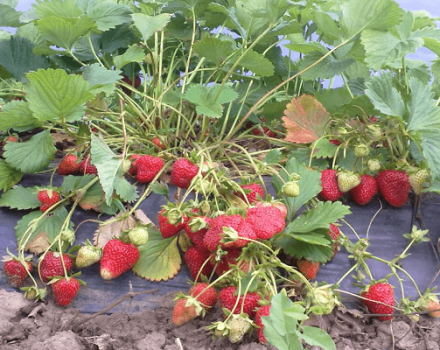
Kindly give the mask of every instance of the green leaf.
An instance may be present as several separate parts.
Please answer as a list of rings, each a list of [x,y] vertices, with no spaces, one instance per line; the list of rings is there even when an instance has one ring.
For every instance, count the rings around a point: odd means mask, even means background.
[[[287,197],[283,198],[288,210],[288,216],[291,220],[296,212],[306,203],[317,195],[321,190],[321,176],[319,171],[312,170],[308,169],[294,158],[290,158],[285,167],[285,171],[283,170],[279,171],[279,176],[275,175],[272,178],[272,183],[277,193],[280,193],[284,183],[288,181],[291,174],[295,173],[299,175],[300,177],[298,184],[300,188],[300,195],[294,198]]]
[[[159,230],[152,228],[148,228],[149,237],[148,244],[139,247],[140,257],[133,269],[134,272],[141,277],[151,281],[166,281],[175,276],[180,270],[182,261],[177,244],[177,236],[166,239],[163,238]]]
[[[77,18],[61,18],[53,16],[41,19],[35,23],[40,33],[45,39],[62,48],[64,48],[70,51],[78,40],[91,33],[95,26],[94,22],[88,16],[81,16]]]
[[[27,209],[32,209],[40,207],[41,204],[37,197],[39,189],[36,187],[27,187],[17,186],[3,193],[0,199],[0,206],[4,207],[8,207],[14,209],[22,210]]]
[[[64,178],[63,183],[61,187],[61,192],[63,196],[67,196],[89,185],[91,181],[96,181],[83,195],[81,200],[79,203],[80,207],[86,210],[92,209],[99,210],[104,197],[104,193],[100,184],[96,179],[98,178],[94,175],[90,174],[87,174],[83,176],[76,176],[70,175]]]
[[[26,242],[27,242],[25,249],[28,250],[28,246],[36,236],[41,235],[50,244],[53,242],[60,232],[64,222],[66,220],[68,213],[66,209],[62,206],[52,211],[50,215],[45,215],[30,232],[28,230],[33,220],[39,218],[43,213],[40,211],[34,211],[23,216],[17,223],[15,227],[16,233],[17,245],[20,246]]]
[[[217,118],[221,118],[223,110],[221,104],[224,103],[230,102],[238,97],[238,94],[231,88],[227,86],[220,87],[220,85],[206,86],[199,84],[190,86],[185,95],[185,99],[196,105],[196,111],[200,114],[202,114],[208,117]]]
[[[81,189],[88,185],[89,183],[95,179],[96,179],[96,176],[91,174],[87,174],[82,176],[77,176],[69,175],[65,177],[64,176],[63,182],[60,188],[61,190],[61,194],[64,196],[68,196],[77,190]]]
[[[330,113],[334,113],[339,111],[340,107],[348,103],[352,100],[350,95],[348,91],[345,87],[334,89],[323,89],[322,91],[318,91],[315,95],[316,99],[321,102],[325,109]]]
[[[16,130],[19,129],[31,129],[40,125],[39,121],[33,116],[28,103],[24,101],[11,101],[3,106],[0,121],[0,130],[6,130],[11,128]]]
[[[264,159],[264,163],[269,164],[279,164],[282,157],[281,151],[277,149],[271,149],[266,155]]]
[[[0,159],[0,190],[5,191],[6,191],[21,180],[22,176],[22,173],[16,169],[15,169],[11,167],[2,159]]]
[[[330,78],[339,75],[343,72],[352,64],[355,62],[354,59],[344,57],[338,58],[333,55],[328,55],[325,59],[315,66],[309,69],[301,75],[302,79],[307,80],[313,80],[318,78],[323,79]],[[305,69],[323,57],[323,54],[316,52],[311,52],[304,57],[301,61],[299,66],[299,70]]]
[[[338,148],[339,147],[333,144],[326,138],[322,138],[315,142],[311,148],[314,149],[313,157],[318,158],[333,158],[335,155]]]
[[[9,40],[11,37],[11,33],[9,31],[1,30],[0,31],[0,41],[7,40]]]
[[[411,96],[408,104],[409,114],[408,126],[407,127],[409,131],[431,130],[435,129],[439,130],[440,126],[440,107],[437,106],[435,100],[433,100],[434,95],[430,88],[430,85],[425,84],[417,79],[413,78],[409,80],[409,86],[411,90]]]
[[[315,15],[315,21],[318,26],[318,33],[319,33],[330,38],[334,40],[338,40],[342,35],[341,30],[336,23],[331,17],[330,15],[324,12],[316,12]]]
[[[85,103],[94,97],[89,91],[90,87],[88,82],[81,76],[69,75],[62,69],[50,69],[44,70],[40,69],[36,72],[30,72],[27,76],[30,83],[27,87],[27,95],[26,97],[29,102],[30,109],[34,112],[34,116],[42,121],[59,120],[73,121],[78,120],[85,114]]]
[[[345,34],[346,39],[350,38],[365,29],[387,30],[400,22],[402,15],[402,11],[397,3],[392,0],[372,0],[368,1],[360,0],[345,0],[341,6],[342,12],[340,23]]]
[[[81,11],[78,6],[75,0],[53,0],[49,1],[37,1],[33,6],[34,9],[39,19],[48,17],[69,18],[76,18],[81,15]]]
[[[291,236],[297,240],[300,241],[311,244],[325,246],[329,246],[331,242],[327,239],[326,239],[324,235],[319,233],[313,232],[307,232],[309,233],[299,234],[292,234]]]
[[[91,136],[91,154],[92,162],[97,168],[101,184],[104,192],[107,205],[111,205],[110,204],[117,182],[128,182],[121,174],[120,170],[123,160],[115,154],[107,145],[102,137],[97,138],[93,133]],[[120,184],[118,187],[121,192],[126,192],[127,188],[126,184]]]
[[[437,128],[430,131],[426,130],[421,133],[421,137],[422,141],[421,142],[423,150],[423,156],[427,159],[431,173],[434,178],[440,177],[440,130]]]
[[[302,339],[308,344],[312,346],[317,346],[325,350],[336,350],[336,346],[330,335],[322,329],[316,327],[304,326],[302,328],[302,333],[297,335]]]
[[[145,55],[144,51],[141,47],[136,44],[134,44],[128,48],[124,53],[124,54],[114,57],[114,62],[116,69],[120,69],[126,65],[132,62],[142,62],[144,59]]]
[[[4,4],[0,4],[0,23],[2,27],[19,27],[20,23],[19,18],[22,13],[22,12],[17,11],[12,7],[8,5]]]
[[[253,50],[249,50],[240,60],[238,65],[243,67],[251,71],[256,75],[263,77],[268,77],[274,75],[274,67],[270,60],[266,58],[262,55]]]
[[[334,202],[326,201],[328,202],[319,202],[316,207],[303,213],[287,226],[285,230],[286,233],[305,233],[320,229],[328,229],[330,224],[342,218],[346,215],[351,214],[350,207],[345,205],[338,201]]]
[[[167,197],[169,192],[168,185],[167,187],[166,183],[158,182],[156,182],[150,185],[150,187],[151,191],[157,194],[162,195]]]
[[[305,258],[312,261],[316,261],[321,263],[325,263],[332,259],[333,253],[333,247],[312,244],[301,241],[296,239],[291,236],[283,235],[275,242],[277,247],[281,248],[288,254],[298,259]]]
[[[53,139],[50,134],[50,130],[46,130],[31,137],[28,141],[16,143],[12,142],[8,142],[4,147],[5,150],[4,155],[7,163],[11,166],[25,173],[35,173],[43,169],[49,165],[50,161],[54,158],[56,150]]]
[[[230,55],[234,52],[233,43],[228,40],[222,40],[219,38],[206,36],[199,42],[194,45],[194,51],[202,57],[205,57],[209,60],[213,62],[217,65],[221,63]]]
[[[124,178],[118,178],[115,182],[115,188],[116,192],[122,200],[124,202],[135,202],[138,197],[137,189],[135,185],[131,184]]]
[[[88,0],[77,0],[77,4],[82,11],[96,23],[97,28],[101,31],[106,31],[115,27],[122,24],[131,22],[131,17],[132,11],[129,6],[123,4],[113,3],[108,1]]]
[[[402,97],[398,91],[393,85],[393,78],[391,72],[381,73],[381,76],[373,76],[370,81],[366,84],[367,88],[365,93],[373,102],[375,108],[386,115],[395,116],[402,120],[405,112],[405,105]]]
[[[304,37],[303,33],[296,33],[287,35],[287,39],[291,42],[284,45],[286,48],[296,52],[307,54],[314,52],[318,52],[324,54],[328,52],[328,50],[325,46],[318,42],[314,41],[306,41]]]
[[[138,13],[132,15],[133,20],[136,27],[140,32],[144,41],[147,42],[148,40],[155,32],[160,31],[165,27],[170,20],[171,14],[164,13],[156,16],[150,16]]]
[[[45,68],[49,67],[48,60],[44,57],[35,55],[33,52],[35,45],[31,43],[28,39],[21,37],[13,36],[8,40],[4,40],[0,42],[0,65],[3,67],[18,80],[22,79],[23,74],[27,73],[30,71],[34,71],[40,68]]]
[[[84,69],[83,77],[88,81],[91,88],[96,92],[107,91],[106,86],[113,86],[112,91],[115,85],[122,77],[122,71],[118,70],[109,70],[97,63],[87,66]]]

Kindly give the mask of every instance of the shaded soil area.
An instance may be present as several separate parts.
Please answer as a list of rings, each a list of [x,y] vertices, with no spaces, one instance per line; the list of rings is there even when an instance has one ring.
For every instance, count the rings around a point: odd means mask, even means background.
[[[213,339],[205,327],[214,321],[221,319],[221,310],[217,309],[208,313],[204,319],[196,319],[180,327],[174,326],[171,321],[174,294],[168,294],[157,300],[159,306],[154,310],[147,309],[135,314],[117,312],[109,315],[100,315],[92,318],[87,314],[82,314],[74,308],[62,308],[50,301],[46,303],[35,303],[24,299],[22,293],[0,290],[0,334],[1,340],[0,349],[9,350],[27,349],[32,350],[140,350],[210,350],[254,350],[275,349],[274,347],[258,344],[255,332],[247,337],[241,344],[231,344],[227,338]],[[423,317],[416,324],[405,316],[396,316],[392,322],[382,322],[363,314],[357,310],[340,308],[334,311],[331,315],[316,317],[307,321],[309,325],[319,326],[329,332],[337,345],[337,349],[348,350],[368,349],[373,350],[391,349],[408,350],[438,350],[440,341],[440,321]],[[318,350],[318,347],[308,347],[312,350]]]

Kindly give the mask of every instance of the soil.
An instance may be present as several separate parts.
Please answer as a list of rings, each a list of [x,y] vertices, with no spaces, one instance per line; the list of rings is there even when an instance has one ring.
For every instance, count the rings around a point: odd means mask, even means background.
[[[37,303],[24,299],[22,293],[0,290],[0,350],[65,350],[177,350],[275,350],[272,346],[258,344],[255,333],[249,336],[240,344],[231,344],[227,338],[214,339],[204,327],[221,318],[221,311],[217,309],[209,312],[204,319],[197,319],[179,327],[174,326],[171,321],[174,294],[168,294],[161,297],[155,310],[147,309],[134,314],[116,312],[92,317],[70,307],[59,307],[51,301],[47,303]],[[379,350],[385,349],[408,350],[439,350],[440,336],[440,321],[424,317],[417,323],[405,316],[396,316],[392,322],[381,322],[357,310],[339,308],[330,315],[316,317],[307,321],[309,325],[319,326],[327,331],[335,341],[338,350],[356,350],[360,349]],[[318,350],[318,347],[308,347],[312,350]]]

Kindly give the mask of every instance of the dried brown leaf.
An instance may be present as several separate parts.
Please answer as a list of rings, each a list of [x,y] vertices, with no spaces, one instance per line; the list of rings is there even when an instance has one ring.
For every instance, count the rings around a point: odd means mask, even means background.
[[[94,234],[93,239],[94,244],[100,247],[104,247],[106,243],[110,240],[114,238],[118,238],[122,232],[128,229],[136,227],[136,220],[132,217],[125,217],[125,213],[120,213],[107,220],[96,230]]]
[[[135,218],[143,224],[144,225],[151,224],[155,225],[153,223],[147,216],[144,212],[144,211],[140,209],[136,209],[134,213],[135,214]]]
[[[42,231],[31,240],[25,247],[25,252],[26,250],[32,253],[39,254],[43,253],[50,245],[47,238],[47,234],[43,231]]]

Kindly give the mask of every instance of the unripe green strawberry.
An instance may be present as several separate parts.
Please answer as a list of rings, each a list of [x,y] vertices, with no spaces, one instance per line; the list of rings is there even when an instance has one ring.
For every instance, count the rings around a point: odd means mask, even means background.
[[[132,165],[132,164],[131,160],[127,159],[126,159],[122,162],[121,166],[121,170],[123,174],[127,173],[130,169]]]
[[[359,174],[357,174],[350,172],[339,172],[338,175],[337,179],[338,183],[338,186],[341,192],[347,192],[359,185],[361,181]]]
[[[370,152],[370,150],[368,146],[364,144],[360,144],[356,146],[354,150],[354,155],[357,157],[363,157],[368,156],[368,155]]]
[[[367,163],[368,168],[370,172],[375,173],[379,171],[381,167],[381,164],[379,160],[374,158],[373,159],[369,159]]]
[[[149,236],[147,229],[143,227],[136,227],[132,229],[128,232],[128,237],[131,243],[137,246],[143,245],[147,243]]]
[[[230,328],[228,338],[231,343],[236,343],[241,342],[244,336],[251,328],[252,322],[249,318],[245,313],[244,315],[234,315],[228,320],[227,324]]]
[[[412,188],[416,195],[420,195],[421,194],[423,189],[423,185],[429,178],[430,174],[428,169],[421,169],[416,172],[410,175],[409,176],[409,181]]]
[[[92,245],[90,242],[86,242],[85,245],[80,248],[77,254],[76,263],[76,267],[80,269],[86,267],[90,266],[100,260],[102,256],[102,251],[101,249],[97,247]]]
[[[288,197],[295,197],[299,196],[300,192],[300,189],[298,183],[293,181],[289,181],[284,184],[282,188],[282,193]]]

